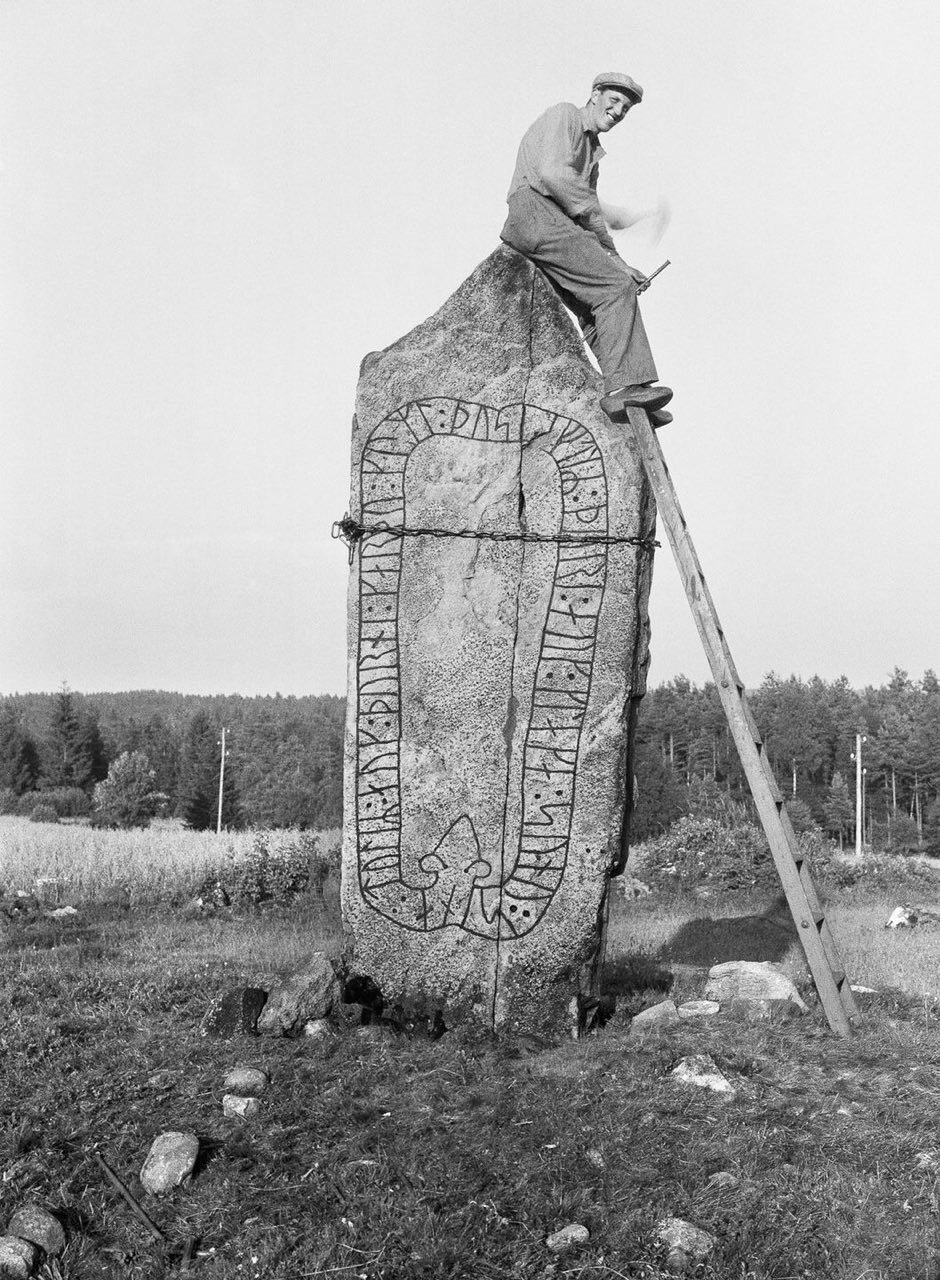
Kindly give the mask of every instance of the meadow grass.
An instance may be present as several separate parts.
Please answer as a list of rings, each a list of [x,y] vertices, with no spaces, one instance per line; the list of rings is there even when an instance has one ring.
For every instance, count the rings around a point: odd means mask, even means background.
[[[179,820],[156,820],[149,828],[124,831],[94,828],[84,822],[36,823],[17,816],[0,816],[0,890],[23,890],[34,893],[39,883],[44,900],[60,903],[105,902],[121,891],[133,901],[150,902],[168,901],[194,893],[201,882],[227,860],[244,858],[250,851],[256,834],[251,831],[221,832],[187,830]],[[339,831],[320,833],[321,847],[327,848],[339,840]]]
[[[675,896],[616,902],[610,927],[609,966],[632,983],[606,1028],[577,1043],[542,1045],[457,1027],[438,1041],[356,1031],[353,1010],[344,1005],[332,1039],[205,1038],[201,1018],[219,991],[247,982],[265,987],[317,948],[336,953],[342,944],[334,884],[322,903],[304,895],[293,905],[191,918],[169,904],[222,856],[248,854],[252,835],[204,836],[165,826],[128,834],[4,821],[2,850],[18,849],[15,866],[22,888],[56,872],[80,907],[77,916],[36,922],[0,958],[0,1222],[27,1197],[44,1200],[64,1218],[70,1239],[65,1254],[41,1280],[168,1280],[187,1267],[214,1280],[523,1280],[663,1280],[667,1274],[653,1228],[662,1216],[680,1216],[715,1235],[715,1252],[694,1274],[706,1280],[937,1280],[940,1150],[935,1119],[940,1101],[940,934],[883,930],[892,902],[837,893],[828,906],[852,975],[882,993],[861,998],[866,1017],[849,1041],[829,1034],[819,1010],[788,1023],[746,1023],[725,1015],[640,1038],[629,1033],[629,1015],[664,996],[657,983],[675,955],[702,958],[711,947],[765,947],[798,977],[801,956],[769,896],[708,901]],[[136,1178],[153,1135],[169,1128],[196,1132],[202,1152],[193,1184],[157,1198],[145,1194]],[[222,1077],[237,1061],[263,1067],[272,1077],[257,1122],[239,1123],[221,1115]],[[737,1090],[731,1100],[680,1087],[669,1074],[681,1056],[708,1053]],[[116,1169],[164,1230],[168,1243],[156,1246],[102,1176],[96,1150]],[[559,1260],[546,1251],[545,1236],[571,1220],[588,1226],[590,1241]],[[674,999],[701,994],[702,967],[678,959],[668,992]],[[135,892],[108,902],[108,888],[131,883]],[[724,1190],[709,1182],[721,1170],[737,1181]]]

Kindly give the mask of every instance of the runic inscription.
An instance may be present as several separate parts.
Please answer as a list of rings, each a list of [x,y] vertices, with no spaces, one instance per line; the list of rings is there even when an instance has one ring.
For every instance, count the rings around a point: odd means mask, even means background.
[[[407,403],[378,424],[365,442],[360,469],[362,525],[386,524],[390,529],[364,533],[360,546],[356,746],[356,823],[359,885],[363,900],[380,915],[411,931],[426,932],[452,927],[488,939],[510,941],[532,931],[545,914],[565,875],[574,805],[579,745],[590,695],[597,633],[607,574],[608,545],[589,539],[608,535],[607,483],[602,455],[591,432],[577,421],[530,405],[490,406],[440,397]],[[402,563],[411,536],[394,531],[406,527],[405,477],[409,457],[426,440],[440,435],[523,446],[538,437],[559,471],[561,501],[560,535],[578,539],[558,542],[547,610],[541,633],[523,749],[521,824],[514,850],[482,849],[470,814],[444,816],[439,842],[417,860],[430,885],[409,885],[402,868],[401,685],[398,621]],[[494,882],[494,866],[509,869]]]

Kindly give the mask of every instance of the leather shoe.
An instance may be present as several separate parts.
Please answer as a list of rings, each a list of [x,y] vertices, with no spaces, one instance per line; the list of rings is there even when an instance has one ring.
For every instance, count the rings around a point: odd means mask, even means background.
[[[649,411],[662,408],[671,400],[673,393],[671,389],[665,386],[649,384],[623,387],[601,398],[601,407],[608,415],[621,412],[628,407],[638,407]]]

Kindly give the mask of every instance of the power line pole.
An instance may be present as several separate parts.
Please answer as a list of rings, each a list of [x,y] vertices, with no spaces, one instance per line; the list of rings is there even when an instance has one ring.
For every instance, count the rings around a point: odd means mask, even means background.
[[[216,833],[220,835],[222,826],[223,794],[226,750],[226,729],[223,727],[221,731],[221,752],[219,782],[218,803],[217,826]]]
[[[862,764],[862,745],[867,742],[867,737],[857,734],[855,751],[851,756],[856,765],[856,795],[855,818],[855,852],[857,857],[861,858],[863,843],[864,810],[863,805],[863,776],[864,772]]]

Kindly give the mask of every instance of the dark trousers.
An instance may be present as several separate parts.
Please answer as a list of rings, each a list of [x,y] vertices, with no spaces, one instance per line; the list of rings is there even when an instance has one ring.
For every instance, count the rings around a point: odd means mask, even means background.
[[[581,227],[550,199],[525,186],[510,197],[508,217],[500,238],[539,266],[553,283],[567,305],[573,310],[603,373],[607,393],[625,386],[657,381],[657,374],[637,302],[637,285],[618,258],[609,255],[594,234]]]

